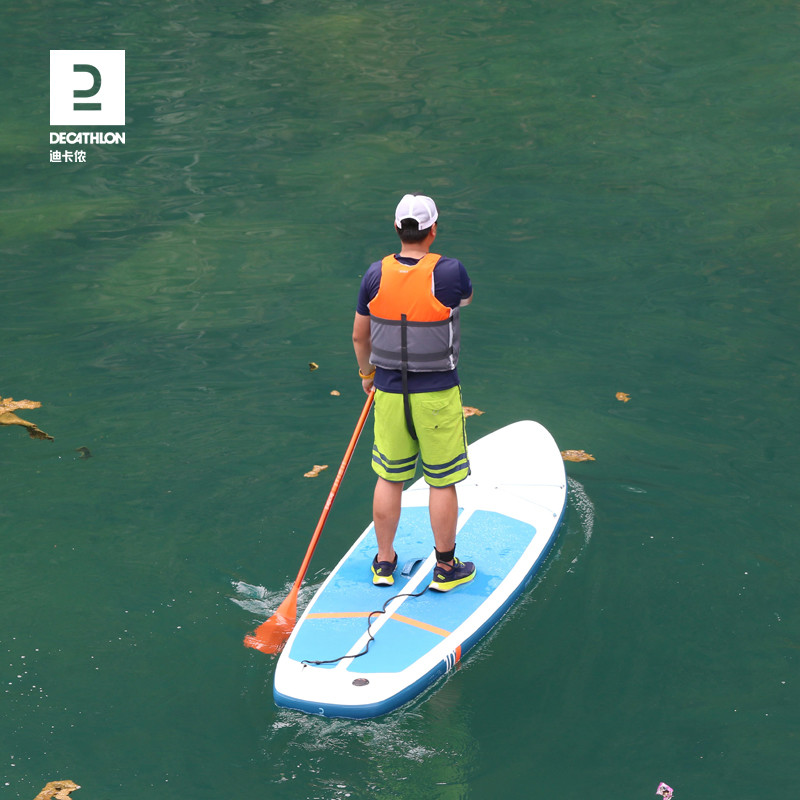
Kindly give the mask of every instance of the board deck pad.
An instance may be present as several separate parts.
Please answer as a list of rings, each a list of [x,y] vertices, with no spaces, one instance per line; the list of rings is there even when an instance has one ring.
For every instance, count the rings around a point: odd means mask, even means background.
[[[393,585],[376,587],[371,583],[371,564],[376,551],[375,531],[371,523],[319,589],[299,621],[280,658],[275,673],[274,697],[277,705],[322,715],[360,718],[377,716],[407,703],[458,662],[467,650],[489,631],[523,589],[545,557],[556,536],[566,503],[566,480],[562,458],[550,434],[540,424],[525,420],[495,432],[470,445],[471,476],[457,486],[459,498],[457,554],[464,561],[474,561],[478,570],[474,580],[445,593],[427,590],[436,561],[428,512],[428,488],[421,479],[403,493],[403,507],[394,546],[399,558]],[[389,599],[385,613],[372,614],[370,643],[367,628],[371,612],[379,612]],[[355,658],[336,659],[361,653],[369,642],[368,652]]]

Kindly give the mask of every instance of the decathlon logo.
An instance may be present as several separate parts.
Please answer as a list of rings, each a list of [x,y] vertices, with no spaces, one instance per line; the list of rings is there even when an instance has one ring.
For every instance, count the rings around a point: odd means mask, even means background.
[[[121,126],[125,124],[125,50],[50,50],[50,125],[104,125]]]

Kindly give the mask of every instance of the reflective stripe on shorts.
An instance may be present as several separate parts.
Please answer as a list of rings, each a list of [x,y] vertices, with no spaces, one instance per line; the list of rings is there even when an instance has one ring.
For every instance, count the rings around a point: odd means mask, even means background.
[[[467,474],[460,477],[458,480],[463,480],[469,473],[469,463],[466,451],[454,459],[444,464],[428,464],[423,460],[422,465],[423,473],[430,484],[431,482],[428,478],[438,481],[444,481],[444,479],[462,472],[466,469]]]
[[[372,458],[373,462],[373,469],[387,479],[397,481],[403,480],[404,481],[413,478],[416,469],[417,457],[417,453],[408,458],[390,460],[378,450],[377,446],[373,444]]]

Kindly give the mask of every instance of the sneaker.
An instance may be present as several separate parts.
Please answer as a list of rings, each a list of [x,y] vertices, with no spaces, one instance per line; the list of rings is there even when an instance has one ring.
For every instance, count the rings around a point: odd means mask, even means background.
[[[377,554],[372,563],[372,581],[375,586],[389,586],[393,585],[394,581],[393,573],[396,568],[398,560],[396,551],[393,562],[383,561],[378,561]]]
[[[476,574],[476,569],[474,563],[470,562],[462,562],[457,558],[455,558],[453,567],[449,569],[438,564],[434,567],[433,579],[429,586],[430,589],[441,592],[446,592],[473,580]]]

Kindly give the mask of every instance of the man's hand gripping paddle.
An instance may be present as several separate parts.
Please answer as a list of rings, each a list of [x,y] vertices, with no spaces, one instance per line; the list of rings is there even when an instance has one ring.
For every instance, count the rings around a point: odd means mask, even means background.
[[[274,614],[257,628],[253,634],[245,637],[244,644],[265,653],[276,654],[282,650],[296,623],[298,592],[306,573],[326,520],[367,418],[374,399],[374,390],[370,390],[340,467],[336,476],[295,581],[289,593]]]

